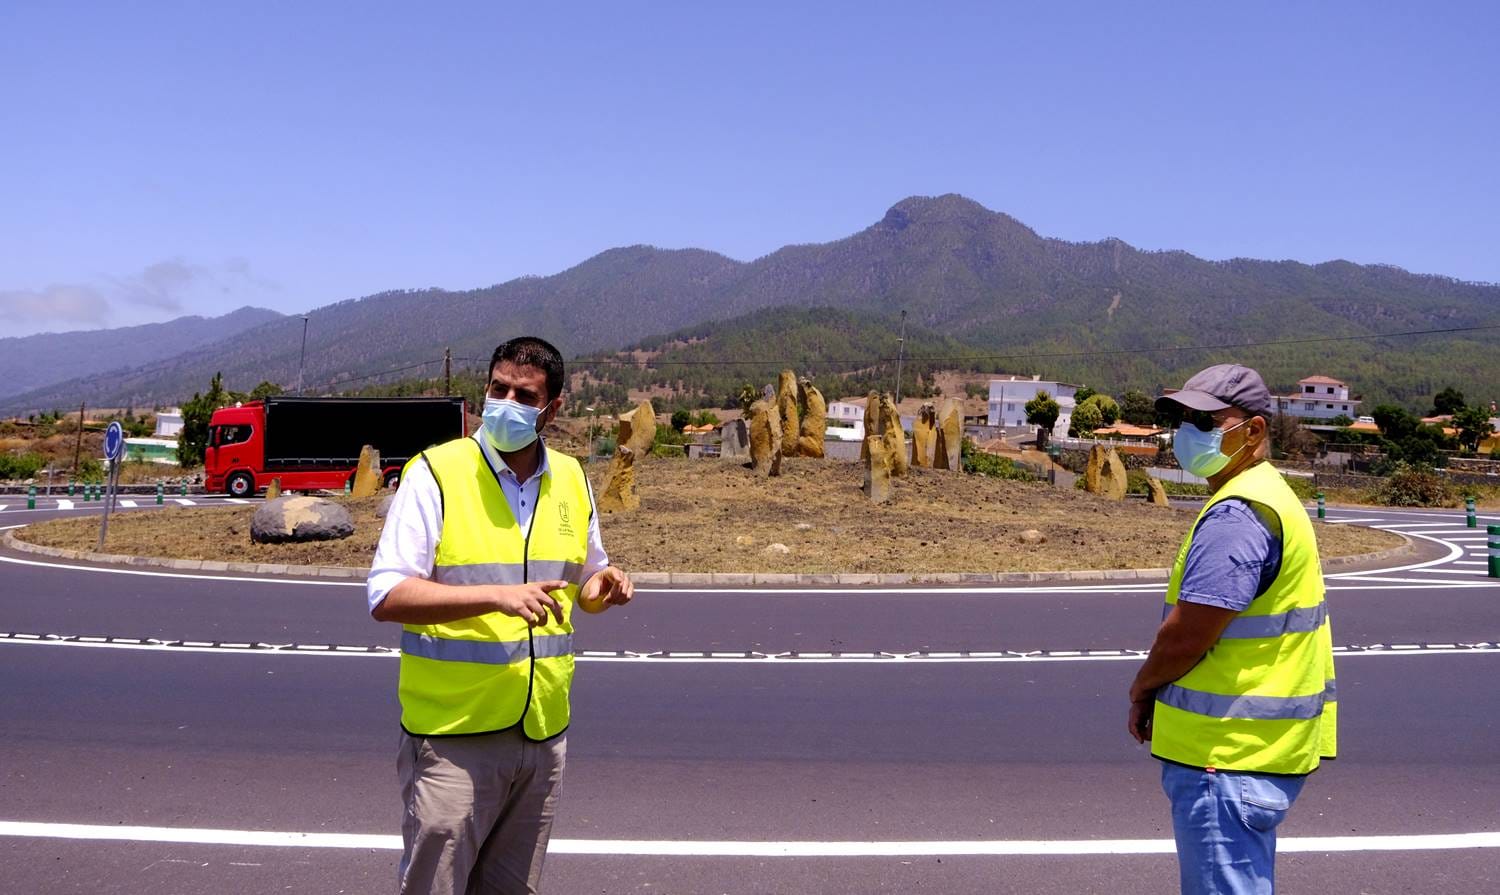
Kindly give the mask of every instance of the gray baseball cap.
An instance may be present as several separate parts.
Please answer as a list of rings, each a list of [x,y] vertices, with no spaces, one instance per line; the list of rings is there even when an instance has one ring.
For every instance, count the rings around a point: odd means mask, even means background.
[[[1271,395],[1258,372],[1253,369],[1235,364],[1220,364],[1204,369],[1188,379],[1181,390],[1158,398],[1155,403],[1157,411],[1170,411],[1175,404],[1180,408],[1211,412],[1225,409],[1232,406],[1242,409],[1253,415],[1261,415],[1268,418],[1275,414],[1275,405]]]

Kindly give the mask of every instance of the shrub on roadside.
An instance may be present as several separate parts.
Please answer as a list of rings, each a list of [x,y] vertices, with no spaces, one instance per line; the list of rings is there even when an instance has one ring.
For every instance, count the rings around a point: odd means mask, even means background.
[[[1376,502],[1389,506],[1426,507],[1453,506],[1457,501],[1455,490],[1443,477],[1429,469],[1401,465],[1381,483],[1374,488]]]
[[[32,479],[46,466],[46,459],[41,454],[32,452],[17,454],[0,454],[0,479]]]
[[[1303,501],[1315,500],[1317,495],[1318,491],[1313,479],[1308,477],[1292,476],[1283,474],[1283,478],[1296,496]]]
[[[1017,481],[1034,481],[1035,477],[1031,472],[1009,459],[978,450],[970,439],[965,439],[961,445],[961,465],[966,473]]]

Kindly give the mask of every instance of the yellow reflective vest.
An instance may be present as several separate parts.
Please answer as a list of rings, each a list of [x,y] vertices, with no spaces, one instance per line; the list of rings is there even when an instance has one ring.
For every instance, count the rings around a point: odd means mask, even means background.
[[[1161,688],[1156,695],[1151,750],[1157,757],[1193,767],[1275,774],[1305,774],[1317,768],[1321,759],[1336,756],[1336,693],[1330,624],[1314,531],[1306,511],[1281,475],[1269,463],[1261,462],[1235,476],[1209,500],[1202,511],[1232,497],[1261,504],[1279,517],[1282,542],[1281,568],[1273,584],[1234,619],[1200,662],[1178,680]],[[1177,554],[1166,598],[1168,612],[1178,599],[1186,558],[1198,526],[1197,521]]]
[[[442,494],[443,518],[432,581],[457,585],[493,584],[506,585],[552,579],[569,581],[567,588],[553,593],[564,609],[561,625],[549,614],[546,624],[531,627],[523,620],[497,612],[437,625],[404,625],[401,647],[399,692],[404,730],[418,736],[481,734],[520,726],[527,739],[544,740],[565,732],[570,718],[569,692],[574,668],[571,613],[583,582],[592,502],[582,468],[574,458],[546,448],[547,471],[543,475],[529,531],[521,530],[498,483],[498,456],[482,448],[476,438],[460,438],[427,450],[410,462],[427,462]]]

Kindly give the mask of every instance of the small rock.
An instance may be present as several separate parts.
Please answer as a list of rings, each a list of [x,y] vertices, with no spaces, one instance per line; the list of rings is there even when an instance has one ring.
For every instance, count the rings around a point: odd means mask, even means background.
[[[782,543],[772,543],[762,550],[764,553],[774,555],[787,555],[791,553],[791,549],[786,545]]]
[[[754,544],[756,540],[752,537],[747,535],[740,535],[735,537],[734,543],[739,546],[750,546]]]
[[[388,515],[390,508],[394,502],[395,494],[389,494],[382,498],[382,499],[377,507],[376,512],[377,517],[384,518]]]
[[[814,527],[812,524],[804,522],[799,522],[794,526],[795,530],[804,532],[812,530]]]
[[[1047,540],[1046,536],[1036,529],[1029,529],[1020,533],[1017,540],[1021,543],[1029,545],[1035,545],[1045,543]]]

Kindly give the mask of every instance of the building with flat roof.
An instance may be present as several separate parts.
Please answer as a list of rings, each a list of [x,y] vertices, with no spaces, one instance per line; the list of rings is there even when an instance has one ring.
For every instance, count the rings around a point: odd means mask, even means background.
[[[1075,395],[1081,386],[1057,381],[1041,380],[1038,374],[1031,377],[1008,376],[989,380],[989,395],[987,407],[987,422],[989,426],[1010,430],[1027,428],[1025,404],[1042,391],[1048,392],[1059,404],[1060,412],[1052,431],[1054,437],[1066,437],[1075,405]]]

